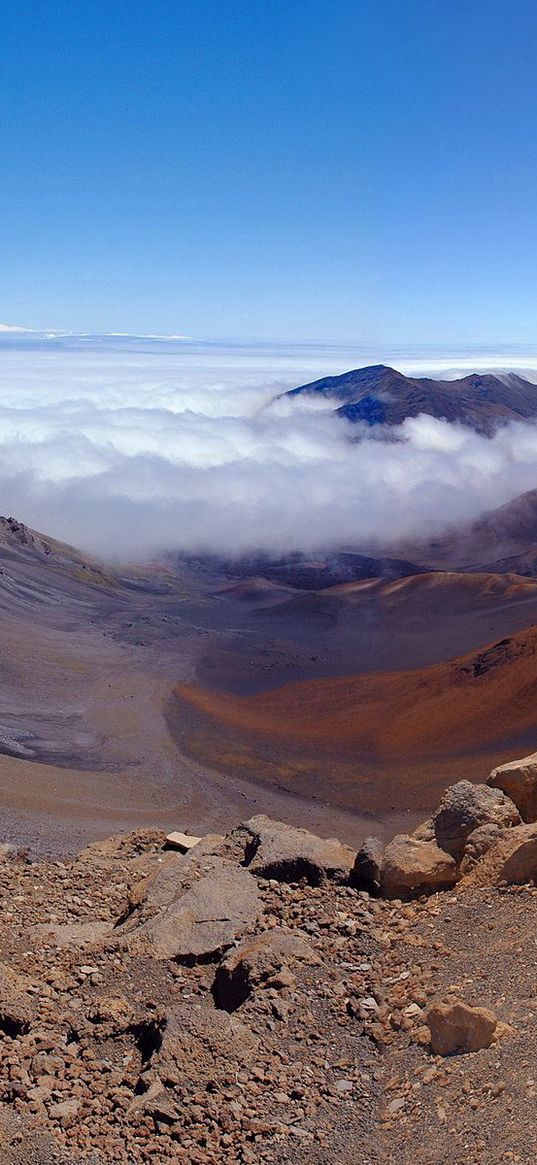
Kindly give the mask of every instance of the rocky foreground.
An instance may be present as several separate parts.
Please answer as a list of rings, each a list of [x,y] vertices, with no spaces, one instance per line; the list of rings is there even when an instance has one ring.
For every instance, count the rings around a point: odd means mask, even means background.
[[[175,1161],[203,1165],[284,1162],[325,1165],[390,1162],[535,1162],[537,1133],[532,1113],[537,1099],[537,755],[494,771],[485,787],[462,781],[447,790],[435,815],[413,835],[394,838],[385,849],[370,838],[359,852],[259,815],[225,835],[197,839],[150,830],[118,836],[88,847],[73,861],[35,861],[5,845],[0,856],[0,1161],[9,1165],[96,1165]]]

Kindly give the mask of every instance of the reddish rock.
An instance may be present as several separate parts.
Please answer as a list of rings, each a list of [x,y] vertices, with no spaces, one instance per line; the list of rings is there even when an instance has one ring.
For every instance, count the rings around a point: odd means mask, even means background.
[[[498,840],[493,844],[462,881],[461,886],[471,885],[482,886],[502,883],[521,884],[537,879],[537,823],[514,827],[502,833]]]
[[[435,842],[422,841],[407,835],[396,835],[385,849],[381,869],[381,892],[384,897],[393,898],[404,898],[423,893],[430,893],[451,887],[455,883],[457,875],[456,863],[452,857],[437,846]]]
[[[482,1007],[472,1007],[457,998],[448,1001],[434,1003],[427,1012],[427,1023],[431,1036],[431,1049],[435,1054],[445,1056],[454,1054],[475,1052],[490,1047],[494,1040],[498,1021],[491,1011]]]
[[[517,807],[524,822],[529,823],[537,821],[537,752],[523,758],[511,761],[493,769],[487,780],[487,785],[503,791]]]
[[[276,927],[242,943],[227,955],[217,970],[214,987],[214,995],[218,1006],[230,1012],[234,1011],[247,999],[254,989],[264,986],[274,986],[278,988],[292,985],[289,968],[297,963],[319,964],[320,960],[304,936]]]

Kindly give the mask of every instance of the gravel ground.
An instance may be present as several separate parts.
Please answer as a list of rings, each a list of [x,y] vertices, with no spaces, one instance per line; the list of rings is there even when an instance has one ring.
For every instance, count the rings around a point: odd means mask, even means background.
[[[0,863],[0,1131],[3,1161],[27,1165],[55,1160],[50,1145],[81,1165],[139,1165],[157,1160],[207,1165],[293,1162],[331,1165],[384,1160],[377,1135],[383,1051],[365,1031],[372,986],[379,976],[381,950],[368,897],[348,887],[258,880],[262,911],[250,935],[282,928],[311,945],[316,963],[293,966],[291,975],[256,988],[232,1014],[214,1005],[215,964],[212,960],[186,965],[143,957],[120,946],[109,931],[144,878],[163,838],[148,830],[124,841],[114,856],[91,852],[78,862],[31,862],[19,857]],[[151,1084],[166,1079],[166,1098],[152,1104]]]

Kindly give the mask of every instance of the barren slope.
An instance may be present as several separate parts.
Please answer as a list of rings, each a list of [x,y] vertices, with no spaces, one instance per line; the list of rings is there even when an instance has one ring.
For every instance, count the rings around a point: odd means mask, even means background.
[[[254,696],[237,698],[190,685],[177,685],[176,694],[203,712],[232,727],[286,742],[304,741],[317,747],[352,749],[377,759],[393,757],[444,756],[488,744],[511,740],[537,727],[537,630],[533,628],[431,669],[321,680],[291,685]]]
[[[398,548],[397,552],[412,556],[414,560],[441,569],[460,569],[476,571],[486,570],[500,573],[513,572],[533,577],[537,572],[537,490],[531,490],[519,495],[469,525],[447,531],[443,536],[428,542],[406,545]]]
[[[364,815],[383,818],[379,828],[394,831],[394,815],[423,809],[456,772],[479,779],[492,749],[505,754],[516,740],[534,741],[532,632],[517,634],[537,619],[537,582],[514,575],[427,573],[408,578],[364,580],[314,593],[244,579],[223,589],[221,580],[186,569],[108,570],[6,518],[0,525],[0,647],[0,804],[9,812],[11,836],[43,837],[52,849],[104,832],[110,824],[161,823],[169,812],[189,819],[195,829],[208,829],[259,803],[278,816],[358,842],[369,827]],[[492,667],[482,643],[509,638]],[[468,660],[443,661],[473,648]],[[489,661],[472,675],[476,657]]]

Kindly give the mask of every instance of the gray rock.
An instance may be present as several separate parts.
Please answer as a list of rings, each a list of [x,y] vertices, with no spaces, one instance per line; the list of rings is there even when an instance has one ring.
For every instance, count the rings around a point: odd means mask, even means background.
[[[466,842],[470,834],[479,826],[493,824],[506,828],[519,824],[521,820],[518,810],[511,800],[500,790],[462,780],[447,788],[432,819],[436,841],[440,848],[453,856],[457,862],[462,858]]]
[[[186,855],[172,854],[143,884],[119,928],[119,934],[131,949],[162,959],[174,959],[188,963],[213,957],[224,952],[257,917],[259,910],[259,894],[255,881],[248,872],[226,862],[221,857],[199,854],[201,843]]]
[[[134,866],[146,875],[133,889],[121,917],[115,925],[121,927],[122,933],[140,925],[155,915],[169,908],[176,899],[192,887],[200,877],[217,867],[217,861],[223,839],[216,835],[208,835],[196,846],[185,854],[170,850],[151,855],[149,864],[142,863],[141,868],[135,861]]]
[[[188,962],[215,956],[229,947],[248,925],[255,921],[259,910],[259,895],[254,881],[245,871],[222,864],[218,871],[213,871],[203,878],[164,912],[146,925],[145,934],[151,952],[158,958],[172,958]]]
[[[292,882],[304,879],[313,885],[319,885],[328,878],[337,881],[347,881],[355,863],[356,853],[336,838],[322,839],[304,829],[292,827],[263,815],[258,815],[245,822],[230,834],[227,840],[228,849],[238,855],[242,852],[242,861],[252,874],[285,882]]]

